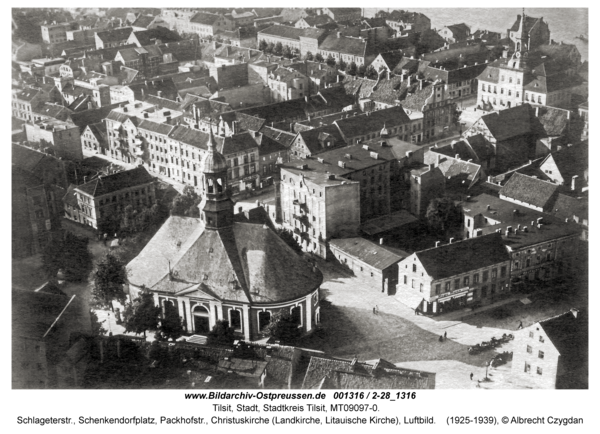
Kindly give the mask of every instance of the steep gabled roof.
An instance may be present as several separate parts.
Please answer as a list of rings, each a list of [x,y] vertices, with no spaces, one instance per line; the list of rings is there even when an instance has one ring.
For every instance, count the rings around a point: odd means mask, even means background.
[[[500,191],[500,196],[504,196],[518,201],[536,206],[544,209],[553,198],[559,187],[558,185],[516,172],[510,178]]]
[[[588,141],[578,144],[569,146],[563,148],[559,151],[552,152],[544,161],[545,161],[551,158],[556,165],[561,175],[565,180],[565,184],[569,184],[573,176],[579,176],[581,182],[586,181],[588,178],[587,173],[589,169],[589,152]]]
[[[533,134],[538,136],[538,138],[545,137],[545,133],[541,125],[535,116],[535,112],[529,104],[523,104],[514,107],[485,115],[480,118],[485,124],[494,138],[498,141],[501,141],[528,134]]]
[[[117,29],[98,32],[96,33],[97,37],[105,43],[113,43],[127,40],[133,31],[132,27],[124,27],[122,28],[117,28]]]

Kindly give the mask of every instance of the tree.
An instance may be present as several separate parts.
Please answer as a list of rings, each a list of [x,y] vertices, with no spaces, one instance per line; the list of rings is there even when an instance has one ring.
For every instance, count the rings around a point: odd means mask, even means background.
[[[297,323],[292,316],[287,310],[282,310],[272,315],[269,324],[266,326],[264,331],[266,335],[274,338],[288,344],[294,344],[297,339],[301,336],[302,332]]]
[[[79,237],[67,231],[63,238],[55,238],[47,245],[42,253],[42,268],[47,277],[51,281],[56,280],[57,273],[61,268],[67,281],[82,281],[88,276],[92,268],[92,258],[87,248],[89,239],[83,237]]]
[[[293,233],[291,231],[284,229],[279,229],[277,232],[280,238],[290,247],[297,253],[301,253],[302,252],[302,248],[299,243],[298,243],[294,237]]]
[[[104,320],[100,321],[95,311],[94,311],[90,309],[91,332],[92,336],[98,336],[105,335],[107,331],[102,325],[106,320]]]
[[[375,68],[371,65],[369,65],[366,69],[365,73],[365,77],[370,79],[373,80],[377,80],[378,76],[378,74]]]
[[[159,322],[159,318],[161,310],[154,302],[154,298],[151,292],[143,289],[133,303],[129,303],[126,307],[123,313],[123,318],[126,332],[132,332],[137,334],[142,333],[146,339],[146,331],[157,329]]]
[[[315,56],[315,60],[318,62],[323,62],[324,60],[323,56],[319,53],[318,52]]]
[[[177,308],[170,306],[165,306],[164,314],[162,319],[160,321],[160,325],[158,328],[158,338],[162,340],[168,340],[170,339],[175,340],[182,336],[184,332],[184,327],[182,318],[179,315]]]
[[[458,222],[460,222],[460,209],[456,206],[451,198],[447,197],[440,198],[436,198],[431,201],[426,211],[426,219],[429,227],[433,232],[443,234],[450,227],[454,225]]]
[[[271,41],[266,48],[266,53],[271,54],[272,54],[275,48],[275,46]]]
[[[233,344],[234,340],[234,328],[229,326],[229,322],[226,320],[218,320],[212,330],[208,333],[207,345],[229,345]]]
[[[362,64],[358,67],[356,75],[360,76],[358,77],[363,77],[365,76],[366,68],[364,64]]]
[[[335,66],[336,62],[333,56],[331,55],[329,55],[326,61],[326,64],[331,67]]]
[[[282,42],[277,42],[273,50],[273,54],[279,56],[282,54],[283,46],[281,43]]]
[[[186,185],[184,188],[182,193],[177,195],[173,200],[170,211],[172,215],[194,217],[200,217],[198,206],[201,202],[201,198],[195,191],[193,187]]]
[[[341,71],[345,71],[347,67],[347,63],[342,59],[340,58],[339,62],[337,64],[337,69]]]
[[[313,54],[309,51],[305,54],[304,59],[308,61],[312,61],[314,58]]]
[[[258,49],[263,52],[266,52],[268,45],[268,44],[264,39],[260,41],[258,45]]]
[[[125,266],[118,257],[108,253],[102,261],[97,264],[97,269],[94,275],[94,286],[92,289],[92,305],[98,308],[109,308],[113,311],[112,300],[116,300],[122,303],[126,301],[126,295],[123,290],[123,286],[126,282],[126,271]]]
[[[347,69],[347,73],[350,75],[355,76],[357,73],[357,66],[355,62],[353,60],[349,65]]]
[[[283,53],[282,51],[283,57],[290,59],[293,57],[292,51],[290,47],[286,45],[287,46],[283,47]]]

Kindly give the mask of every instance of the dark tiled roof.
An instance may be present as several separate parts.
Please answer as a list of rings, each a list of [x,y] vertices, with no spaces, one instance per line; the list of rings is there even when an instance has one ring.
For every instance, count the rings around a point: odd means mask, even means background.
[[[536,135],[540,138],[546,135],[541,125],[535,116],[535,112],[529,104],[523,104],[514,107],[485,115],[480,118],[485,124],[492,135],[498,142],[512,138],[528,134]]]
[[[185,144],[193,146],[200,149],[206,150],[208,149],[207,145],[209,136],[208,134],[201,131],[190,128],[186,126],[177,126],[170,134],[170,138],[181,142]],[[217,144],[221,142],[222,138],[216,135],[215,140]]]
[[[97,32],[96,35],[105,43],[113,43],[127,40],[131,34],[133,30],[131,27],[125,27],[112,30]]]
[[[575,216],[579,219],[578,223],[582,223],[582,219],[587,219],[589,214],[589,201],[587,197],[576,197],[560,193],[559,193],[548,212],[554,216],[562,220],[569,219],[571,222]]]
[[[500,234],[496,233],[487,235],[468,239],[417,252],[415,254],[424,267],[428,274],[435,279],[442,279],[468,272],[472,270],[491,266],[511,259]]]
[[[142,46],[151,45],[155,44],[157,40],[160,40],[162,44],[173,42],[177,42],[182,39],[174,32],[164,27],[159,27],[142,31],[138,31],[132,32],[138,42]]]
[[[181,105],[183,104],[166,98],[160,97],[154,95],[150,95],[146,97],[145,102],[152,104],[162,109],[163,108],[171,110],[181,111]]]
[[[506,184],[500,189],[500,195],[509,198],[520,201],[524,203],[533,205],[544,209],[556,193],[559,186],[555,184],[535,178],[527,176],[517,172],[513,174]]]
[[[148,173],[144,167],[137,167],[137,168],[116,173],[111,175],[103,176],[77,187],[77,189],[94,197],[100,196],[118,191],[122,189],[128,188],[153,182],[154,178]]]
[[[204,230],[198,218],[170,217],[137,257],[128,265],[130,281],[137,285],[145,284],[148,288],[154,288],[168,275],[168,269],[164,265],[166,260],[170,260],[174,280],[190,287],[199,283],[201,291],[223,300],[232,300],[240,302],[268,303],[288,301],[303,297],[316,289],[322,283],[322,275],[319,271],[313,272],[308,264],[280,239],[272,230],[261,225],[242,223],[235,223],[231,228],[219,230]],[[292,281],[293,285],[281,285],[281,281]],[[231,281],[238,282],[234,286]]]
[[[469,35],[470,31],[469,27],[464,23],[459,23],[461,24],[458,24],[446,26],[452,33],[455,38],[460,39],[464,39]]]
[[[104,120],[112,110],[121,106],[125,103],[116,103],[113,104],[94,109],[81,111],[76,113],[72,113],[70,117],[72,122],[76,125],[82,129],[88,125],[95,124]]]
[[[214,23],[221,17],[218,15],[201,12],[197,12],[190,20],[191,23],[197,23],[205,25],[214,25]]]
[[[139,124],[137,129],[142,130],[150,131],[157,134],[165,135],[169,135],[173,130],[175,126],[163,123],[158,123],[154,122],[144,119]]]
[[[388,128],[393,128],[400,125],[405,125],[410,123],[410,119],[402,107],[393,107],[375,111],[359,116],[337,120],[335,123],[346,138],[358,136],[370,133],[374,131],[378,132],[385,126]]]
[[[570,311],[539,322],[539,324],[559,353],[561,357],[574,359],[575,364],[582,364],[581,358],[583,352],[587,352],[588,344],[587,339],[588,317],[582,312],[578,312],[577,317]]]
[[[257,133],[254,137],[254,139],[259,146],[259,155],[267,155],[277,153],[285,153],[289,149],[277,141],[273,139],[267,135],[261,133]]]
[[[356,238],[334,239],[330,241],[330,245],[378,270],[384,270],[400,261],[409,255],[407,252],[403,257],[397,254],[384,247],[362,238],[358,237]]]
[[[223,142],[217,144],[217,149],[220,153],[224,155],[228,155],[239,152],[245,151],[249,151],[250,149],[257,148],[258,144],[254,140],[251,135],[247,132],[243,132],[241,133],[226,137],[221,141]]]
[[[301,389],[435,389],[435,374],[427,372],[394,367],[390,367],[388,363],[380,363],[373,365],[363,362],[346,360],[323,356],[312,356]]]
[[[259,131],[262,134],[269,137],[281,144],[288,149],[291,147],[297,135],[297,134],[277,129],[264,125]]]
[[[325,39],[319,46],[319,50],[343,53],[362,57],[366,56],[368,42],[359,38],[347,37],[339,37],[336,35],[328,35]]]
[[[561,175],[565,180],[565,184],[569,185],[572,177],[577,175],[580,179],[583,182],[588,180],[589,159],[589,152],[588,141],[578,144],[562,148],[560,151],[556,151],[550,154],[547,158],[548,159],[552,158],[558,169]]]
[[[346,144],[344,139],[335,125],[326,125],[324,126],[304,131],[298,133],[311,153],[316,154],[325,151],[324,142],[330,137],[334,139],[334,141],[331,145],[336,147],[340,147]]]
[[[35,172],[39,164],[46,158],[53,158],[43,153],[20,145],[12,144],[12,165],[20,168],[28,172]]]
[[[495,152],[493,145],[481,134],[477,134],[463,139],[466,143],[470,145],[475,155],[475,158],[479,161],[485,161],[489,157],[493,156]]]
[[[254,131],[260,131],[265,122],[265,119],[263,119],[245,114],[240,112],[232,112],[236,114],[236,119],[239,123],[241,128],[245,130]]]
[[[546,132],[548,136],[562,136],[568,132],[570,121],[570,111],[547,106],[536,107],[537,117]]]
[[[132,24],[132,26],[139,27],[147,28],[155,19],[155,17],[150,15],[140,15]]]
[[[538,21],[540,18],[531,17],[526,15],[525,24],[524,22],[523,31],[525,32],[529,32]],[[519,14],[517,17],[516,21],[515,21],[510,29],[510,31],[514,32],[519,30],[520,24],[522,20],[522,16]]]

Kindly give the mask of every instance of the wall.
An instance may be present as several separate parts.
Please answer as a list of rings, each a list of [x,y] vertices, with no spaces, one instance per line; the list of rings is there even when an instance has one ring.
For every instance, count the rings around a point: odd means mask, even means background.
[[[325,195],[325,208],[322,212],[321,216],[326,223],[326,229],[325,234],[326,238],[335,237],[344,237],[355,236],[358,232],[360,224],[360,186],[358,182],[352,182],[348,181],[347,184],[342,184],[335,186],[331,186],[324,189]]]
[[[515,338],[513,345],[512,375],[514,376],[517,383],[522,383],[545,389],[555,389],[559,360],[559,354],[554,347],[541,327],[537,323],[515,333]],[[525,365],[527,362],[530,366],[530,373],[525,372]],[[539,359],[539,351],[544,351],[544,359]],[[531,353],[526,352],[528,344],[531,348]],[[542,370],[540,375],[537,372],[538,366]],[[539,341],[540,336],[544,339],[543,343]],[[533,337],[530,337],[530,333],[533,333]]]

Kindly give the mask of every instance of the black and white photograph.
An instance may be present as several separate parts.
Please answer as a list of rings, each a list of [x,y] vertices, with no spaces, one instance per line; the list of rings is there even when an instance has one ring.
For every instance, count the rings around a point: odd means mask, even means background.
[[[588,153],[589,9],[539,4],[420,8],[420,3],[371,6],[357,1],[335,7],[256,3],[234,8],[207,2],[184,6],[154,3],[112,7],[83,3],[79,7],[11,6],[11,242],[11,389],[33,395],[43,389],[147,390],[149,403],[172,388],[178,398],[243,391],[252,394],[290,390],[350,399],[350,393],[400,400],[417,398],[422,389],[460,390],[474,402],[503,390],[520,397],[524,390],[589,389],[589,318],[588,287],[589,203]],[[222,418],[296,417],[302,425],[321,412],[321,421],[346,417],[315,401],[244,401],[241,413],[232,401],[210,401],[210,411]],[[304,405],[292,413],[268,413],[268,406]],[[82,392],[69,392],[68,401],[76,401]]]

